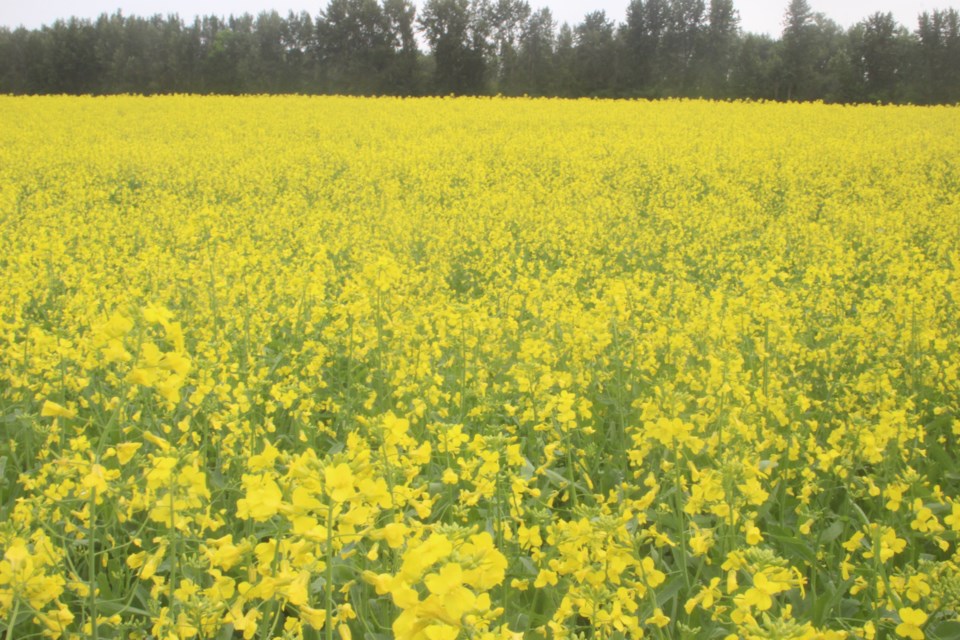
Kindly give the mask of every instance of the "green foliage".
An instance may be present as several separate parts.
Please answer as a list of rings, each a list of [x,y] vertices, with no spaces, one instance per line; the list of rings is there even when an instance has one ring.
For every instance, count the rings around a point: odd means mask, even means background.
[[[330,0],[319,14],[265,12],[228,17],[203,16],[188,24],[177,15],[145,17],[103,14],[93,21],[69,17],[38,29],[0,29],[0,93],[22,94],[291,93],[370,95],[494,95],[739,98],[807,101],[939,104],[960,102],[960,12],[954,9],[922,12],[913,31],[897,23],[890,13],[876,12],[846,31],[804,0],[791,0],[785,10],[780,39],[742,32],[733,0],[631,0],[621,23],[599,11],[587,12],[580,23],[558,25],[548,9],[534,9],[527,0],[426,0],[419,13],[412,0]]]

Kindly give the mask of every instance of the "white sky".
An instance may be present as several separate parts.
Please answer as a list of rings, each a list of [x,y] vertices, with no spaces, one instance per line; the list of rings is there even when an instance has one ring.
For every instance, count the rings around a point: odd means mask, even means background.
[[[14,28],[21,25],[32,28],[51,23],[58,18],[75,16],[92,19],[102,13],[112,13],[119,9],[126,15],[178,14],[187,21],[197,14],[214,14],[221,15],[251,13],[274,9],[285,15],[290,10],[305,10],[315,16],[328,0],[0,0],[0,26]],[[893,12],[897,20],[911,30],[915,29],[917,15],[923,11],[937,9],[960,8],[960,0],[846,0],[842,2],[826,0],[809,0],[813,9],[824,13],[846,28],[876,11]],[[578,23],[588,11],[603,9],[616,22],[624,21],[628,0],[528,0],[534,8],[549,6],[558,22]],[[741,17],[741,26],[746,31],[779,35],[783,16],[788,0],[734,0]],[[415,0],[419,7],[424,0]]]

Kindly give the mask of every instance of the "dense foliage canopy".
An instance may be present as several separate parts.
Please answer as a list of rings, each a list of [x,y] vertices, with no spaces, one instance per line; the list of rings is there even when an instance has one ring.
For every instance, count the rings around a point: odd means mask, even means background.
[[[558,26],[549,9],[535,9],[525,0],[427,0],[419,12],[409,0],[333,0],[316,16],[305,13],[199,17],[188,23],[176,15],[147,17],[104,15],[93,21],[72,18],[38,29],[0,30],[0,92],[20,94],[49,93],[313,93],[362,95],[487,94],[551,96],[687,97],[866,102],[954,103],[960,100],[960,14],[955,10],[924,12],[911,30],[898,24],[890,13],[875,13],[846,31],[808,6],[807,0],[792,0],[785,12],[783,33],[779,39],[741,32],[733,0],[633,0],[620,24],[601,11],[589,12],[579,24]]]

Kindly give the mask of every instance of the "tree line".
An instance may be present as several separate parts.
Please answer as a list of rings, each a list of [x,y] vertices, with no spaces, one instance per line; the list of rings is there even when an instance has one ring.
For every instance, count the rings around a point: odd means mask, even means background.
[[[960,12],[952,9],[921,12],[913,29],[898,24],[891,13],[875,13],[847,30],[812,8],[806,0],[789,0],[780,38],[742,32],[733,0],[631,0],[623,22],[617,22],[601,11],[589,12],[578,25],[558,24],[548,8],[535,9],[525,0],[426,0],[419,12],[411,0],[331,0],[319,14],[266,12],[222,18],[211,14],[186,22],[177,15],[145,17],[103,14],[95,20],[69,18],[38,29],[0,29],[0,93],[24,94],[203,93],[287,93],[377,95],[496,95],[635,97],[701,97],[717,99],[821,100],[831,102],[960,103]]]

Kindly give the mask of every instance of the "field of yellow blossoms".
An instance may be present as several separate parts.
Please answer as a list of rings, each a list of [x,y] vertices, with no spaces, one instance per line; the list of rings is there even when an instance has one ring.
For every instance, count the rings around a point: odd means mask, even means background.
[[[5,97],[0,109],[0,638],[492,640],[520,638],[799,639],[960,638],[960,108],[476,99]]]

